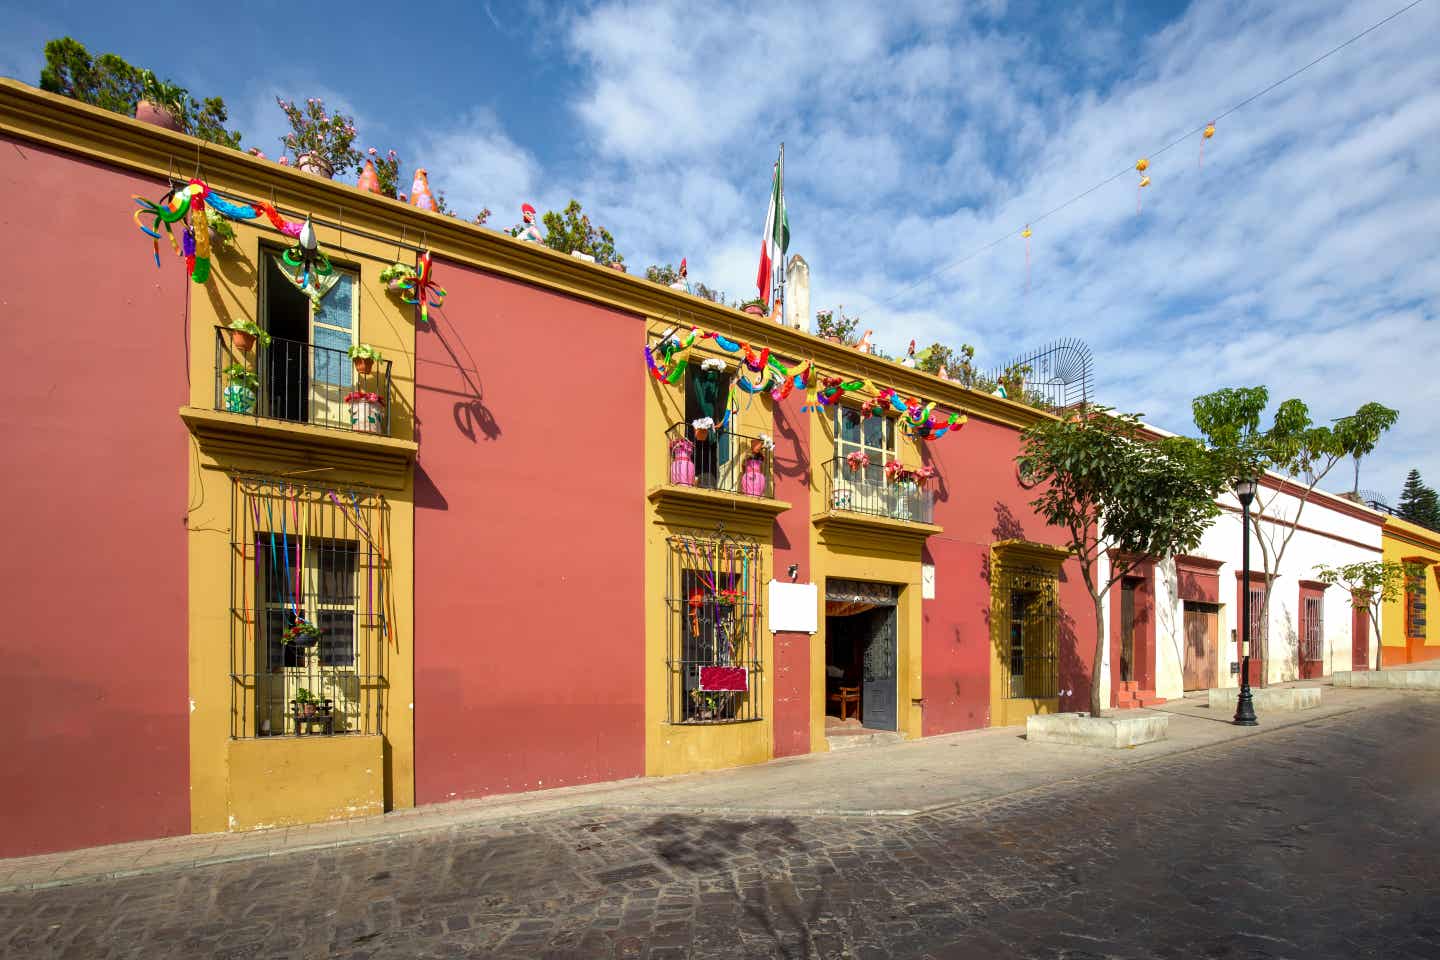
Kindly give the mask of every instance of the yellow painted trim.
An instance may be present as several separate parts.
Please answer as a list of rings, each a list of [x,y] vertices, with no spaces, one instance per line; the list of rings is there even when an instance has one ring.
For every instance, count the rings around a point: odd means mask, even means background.
[[[829,542],[848,537],[861,539],[875,538],[922,542],[929,537],[943,532],[943,527],[938,525],[838,510],[833,510],[812,516],[812,523]]]
[[[708,518],[718,522],[737,521],[767,524],[791,507],[791,503],[770,498],[753,497],[696,487],[665,483],[651,488],[646,498],[669,518],[679,518],[682,513],[690,513],[692,521],[701,522]]]
[[[1024,540],[1010,539],[991,544],[990,568],[991,572],[990,641],[990,726],[1011,726],[1023,724],[1028,716],[1059,712],[1059,698],[1027,697],[1014,698],[1006,695],[1005,686],[1006,672],[1004,659],[1008,654],[1009,598],[1003,594],[1001,578],[994,576],[994,572],[1008,565],[1030,565],[1058,572],[1070,554],[1069,550]],[[1057,594],[1052,600],[1058,605],[1058,578],[1052,585]]]
[[[1067,549],[1019,539],[996,541],[992,546],[992,551],[1001,564],[1020,562],[1058,569],[1071,555],[1071,551]]]
[[[228,748],[228,829],[253,830],[373,816],[384,812],[383,767],[384,738],[380,736],[304,736],[229,741]]]

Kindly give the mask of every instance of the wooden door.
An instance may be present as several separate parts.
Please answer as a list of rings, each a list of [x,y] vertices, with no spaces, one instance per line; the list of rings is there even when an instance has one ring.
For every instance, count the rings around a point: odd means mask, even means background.
[[[1185,691],[1204,690],[1217,686],[1218,650],[1218,609],[1216,605],[1186,601],[1184,609],[1184,629],[1185,641],[1183,671],[1183,686]]]
[[[1352,609],[1352,670],[1370,670],[1370,663],[1369,652],[1370,648],[1369,635],[1370,622],[1368,613],[1365,607],[1356,605]]]

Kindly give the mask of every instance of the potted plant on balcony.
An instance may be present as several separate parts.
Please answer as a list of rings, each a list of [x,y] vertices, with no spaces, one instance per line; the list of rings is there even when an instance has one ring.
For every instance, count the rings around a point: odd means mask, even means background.
[[[856,451],[847,455],[845,459],[848,467],[852,473],[858,473],[862,470],[870,466],[871,462],[868,454],[863,451]]]
[[[376,362],[383,359],[382,352],[370,345],[361,343],[353,345],[349,348],[349,355],[353,362],[357,374],[364,376],[372,373]]]
[[[357,431],[378,434],[382,433],[385,425],[385,401],[380,395],[374,392],[358,390],[350,393],[343,399],[349,405],[352,429]]]
[[[253,321],[248,319],[232,324],[227,328],[230,334],[232,346],[237,350],[248,353],[254,346],[257,340],[264,346],[268,347],[271,342],[271,336]]]
[[[1031,373],[1031,367],[1026,364],[1011,364],[1005,368],[998,378],[998,384],[1004,396],[1010,399],[1019,401],[1023,400],[1023,394],[1025,378]]]
[[[699,418],[691,422],[691,426],[694,434],[695,440],[702,442],[708,440],[710,431],[714,428],[715,424],[713,418],[707,416]]]
[[[695,482],[695,466],[692,459],[694,445],[692,441],[683,437],[676,437],[670,441],[669,447],[671,459],[670,472],[670,482],[676,485],[693,486]]]
[[[222,392],[223,408],[228,412],[242,414],[251,412],[254,408],[258,386],[258,375],[244,364],[234,363],[224,368],[222,372],[228,383]]]
[[[909,520],[913,515],[921,484],[937,475],[936,469],[929,465],[924,465],[914,468],[907,467],[897,460],[892,460],[885,465],[885,472],[893,487],[893,516],[898,519]]]

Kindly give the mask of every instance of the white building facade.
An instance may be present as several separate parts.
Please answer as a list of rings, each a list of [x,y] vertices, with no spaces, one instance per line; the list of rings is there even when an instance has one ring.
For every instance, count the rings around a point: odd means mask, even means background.
[[[1250,598],[1252,613],[1251,684],[1256,685],[1325,676],[1373,661],[1375,640],[1362,611],[1357,615],[1350,593],[1341,586],[1327,587],[1317,581],[1317,565],[1333,566],[1381,559],[1383,515],[1342,497],[1315,491],[1302,501],[1304,490],[1277,476],[1265,476],[1251,505]],[[1241,655],[1242,551],[1241,508],[1232,492],[1218,499],[1222,511],[1192,555],[1142,561],[1124,581],[1116,584],[1106,605],[1108,642],[1101,701],[1121,708],[1180,698],[1189,691],[1238,686]],[[1268,618],[1262,616],[1266,551],[1270,556],[1270,592]],[[1275,557],[1288,535],[1278,567]]]

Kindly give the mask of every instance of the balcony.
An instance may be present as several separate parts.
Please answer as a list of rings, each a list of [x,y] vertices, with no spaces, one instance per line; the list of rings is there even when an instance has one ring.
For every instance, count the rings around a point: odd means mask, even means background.
[[[757,498],[772,498],[774,491],[771,450],[760,438],[729,431],[707,430],[705,439],[697,439],[695,429],[688,423],[676,423],[666,431],[670,484]]]
[[[234,348],[227,328],[215,328],[214,409],[223,412],[384,436],[390,436],[391,360],[371,361],[369,371],[360,370],[345,351],[274,337],[268,346],[257,342],[249,352]]]
[[[758,533],[768,533],[773,519],[791,506],[775,498],[772,451],[762,438],[731,431],[708,430],[703,439],[697,439],[695,429],[688,423],[676,423],[665,431],[666,469],[665,482],[650,490],[648,497],[672,520],[711,524],[718,519],[752,524]]]
[[[827,461],[824,467],[826,482],[825,502],[827,513],[838,511],[918,524],[933,525],[934,509],[934,492],[913,481],[896,482],[888,480],[882,464],[874,463],[854,469],[842,457]]]

